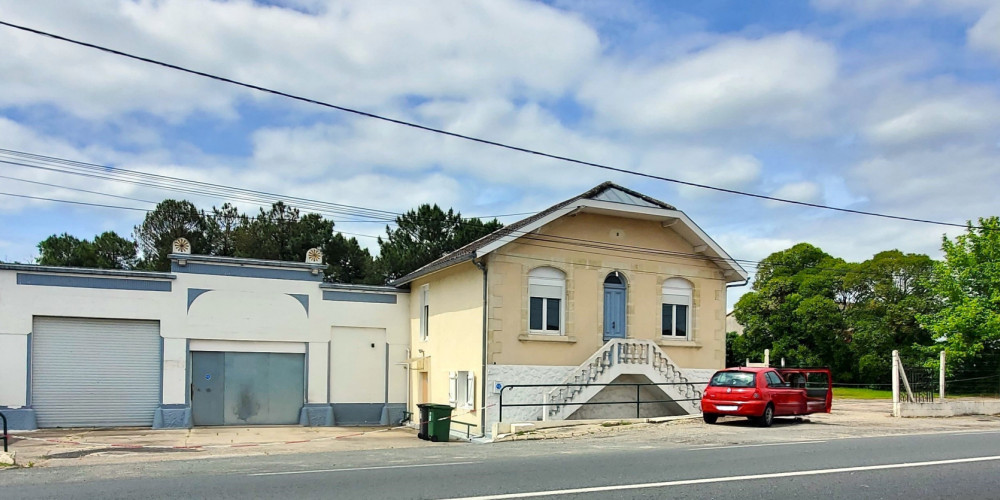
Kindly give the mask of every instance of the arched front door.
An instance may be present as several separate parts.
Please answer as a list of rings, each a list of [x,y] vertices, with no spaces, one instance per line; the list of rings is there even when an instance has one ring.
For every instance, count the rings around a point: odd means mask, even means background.
[[[609,274],[604,281],[604,327],[603,340],[606,341],[616,338],[626,338],[626,283],[624,277],[616,271]]]

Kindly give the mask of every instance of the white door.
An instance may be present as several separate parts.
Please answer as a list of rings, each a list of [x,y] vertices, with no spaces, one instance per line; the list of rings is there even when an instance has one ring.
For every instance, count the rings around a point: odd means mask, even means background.
[[[52,317],[34,317],[31,339],[31,403],[35,410],[39,427],[152,426],[154,412],[160,403],[161,363],[161,347],[158,321]]]

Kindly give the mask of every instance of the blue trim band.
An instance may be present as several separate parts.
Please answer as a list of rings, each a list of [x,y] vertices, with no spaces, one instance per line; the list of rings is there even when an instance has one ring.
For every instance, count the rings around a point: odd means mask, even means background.
[[[171,262],[171,270],[175,273],[184,273],[222,276],[290,280],[322,282],[323,278],[323,273],[312,274],[312,270],[306,269],[301,270],[257,267],[190,262],[183,266],[175,262]]]
[[[359,302],[357,303],[374,303],[397,304],[397,296],[393,294],[365,293],[356,292],[334,291],[323,290],[323,300],[328,301]]]
[[[84,276],[72,276],[25,273],[17,273],[16,281],[18,285],[45,286],[82,288],[118,290],[152,291],[167,292],[172,291],[172,283],[168,281],[147,280],[124,278],[111,278]]]

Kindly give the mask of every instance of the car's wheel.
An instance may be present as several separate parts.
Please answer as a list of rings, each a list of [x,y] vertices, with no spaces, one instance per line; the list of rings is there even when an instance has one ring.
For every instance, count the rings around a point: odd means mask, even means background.
[[[719,415],[710,413],[703,413],[703,418],[705,423],[711,424],[715,424],[717,421],[719,417]]]
[[[765,409],[762,415],[755,420],[757,424],[762,427],[770,427],[773,422],[774,413],[774,409],[772,405],[768,404]]]

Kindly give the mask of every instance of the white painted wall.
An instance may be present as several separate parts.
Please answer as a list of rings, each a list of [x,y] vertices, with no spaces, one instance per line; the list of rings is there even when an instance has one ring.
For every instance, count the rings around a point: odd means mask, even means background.
[[[28,380],[28,354],[27,335],[31,332],[33,316],[50,316],[158,320],[163,341],[163,404],[185,404],[188,391],[188,342],[195,343],[195,349],[227,348],[265,352],[284,352],[282,346],[297,345],[302,353],[308,345],[307,403],[329,403],[329,380],[336,380],[355,387],[361,380],[378,382],[378,391],[368,387],[365,400],[351,402],[384,403],[385,351],[387,342],[390,358],[389,403],[406,403],[406,369],[399,364],[405,362],[409,339],[408,311],[410,294],[399,292],[396,304],[324,301],[320,282],[208,275],[178,272],[171,280],[172,291],[164,292],[16,285],[17,272],[51,274],[40,270],[20,270],[2,269],[0,273],[0,356],[4,357],[0,371],[0,406],[24,406]],[[330,347],[335,327],[375,329],[379,331],[381,359],[375,367],[359,361],[361,356],[346,355],[334,365],[330,363]],[[198,296],[188,309],[188,288],[212,290]],[[308,313],[301,303],[289,294],[308,295]],[[111,278],[84,272],[76,276]]]
[[[28,336],[23,334],[8,334],[0,331],[0,406],[19,407],[26,405],[27,366],[27,343]],[[4,327],[0,323],[0,328]]]
[[[336,327],[332,327],[332,340],[330,344],[331,360],[330,380],[331,402],[338,403],[361,403],[385,400],[386,363],[385,359],[387,336],[385,328]]]
[[[487,429],[491,428],[493,423],[498,421],[499,415],[499,396],[493,388],[497,382],[507,385],[528,384],[551,384],[562,383],[572,371],[579,367],[573,366],[506,365],[487,365],[487,376]],[[552,388],[515,388],[504,391],[504,403],[539,403],[543,401],[543,395]],[[531,407],[504,407],[503,418],[505,422],[517,421],[526,422],[541,420],[542,412],[541,406]]]

